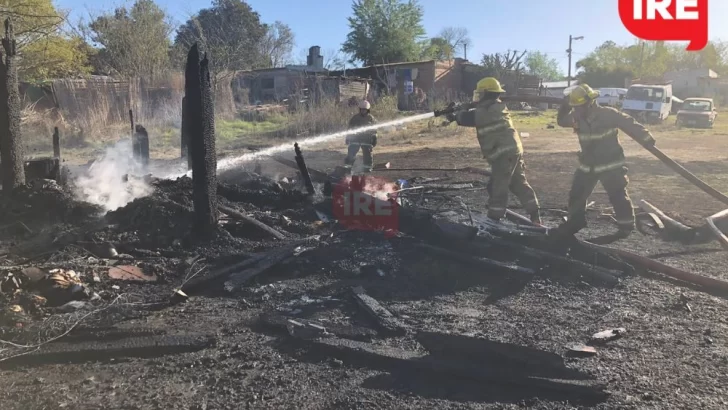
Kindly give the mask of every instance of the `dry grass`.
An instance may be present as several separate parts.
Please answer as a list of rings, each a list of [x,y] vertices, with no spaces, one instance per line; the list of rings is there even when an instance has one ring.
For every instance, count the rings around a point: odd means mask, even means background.
[[[22,125],[28,156],[36,157],[51,155],[53,127],[58,127],[61,135],[62,153],[64,159],[73,163],[84,163],[98,155],[109,144],[132,135],[127,111],[123,117],[113,93],[106,94],[94,92],[91,96],[93,104],[82,104],[81,98],[68,106],[84,107],[83,111],[69,112],[60,112],[54,109],[40,111],[33,103],[24,109]],[[249,111],[242,114],[232,113],[228,106],[232,106],[232,94],[218,93],[216,97],[216,129],[219,149],[225,151],[232,150],[251,145],[271,145],[290,140],[344,130],[356,109],[347,105],[326,101],[308,110],[303,109],[293,112],[281,109],[271,111],[261,110],[251,115]],[[181,91],[153,98],[144,93],[135,113],[135,123],[142,124],[149,131],[153,158],[178,157],[181,119]],[[385,97],[373,105],[372,112],[380,120],[385,121],[400,116],[394,97]],[[220,102],[229,99],[229,104]]]
[[[281,112],[281,110],[262,109],[253,113],[248,112],[242,117],[255,119],[250,122],[242,119],[216,121],[218,144],[220,149],[233,149],[250,145],[272,145],[291,139],[303,138],[341,131],[347,128],[348,122],[357,109],[344,104],[338,104],[332,101],[323,101],[320,105],[291,112]],[[400,116],[394,96],[381,99],[372,106],[372,113],[378,120],[383,121],[391,120]]]
[[[23,127],[24,139],[30,155],[47,155],[52,151],[51,138],[54,126],[60,129],[63,151],[90,151],[131,134],[131,128],[129,120],[129,108],[133,110],[135,123],[144,125],[153,135],[170,135],[170,130],[179,129],[181,122],[181,102],[184,91],[184,82],[182,73],[172,73],[157,79],[147,79],[135,78],[124,80],[114,80],[94,78],[83,80],[55,80],[54,85],[54,94],[61,109],[40,109],[34,104],[27,105],[23,112]],[[232,119],[236,113],[231,87],[219,87],[215,94],[216,112],[221,119]]]

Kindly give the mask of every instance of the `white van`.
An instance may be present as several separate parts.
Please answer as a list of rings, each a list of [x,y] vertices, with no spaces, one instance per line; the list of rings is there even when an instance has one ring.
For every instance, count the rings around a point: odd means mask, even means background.
[[[621,107],[624,97],[628,91],[626,88],[599,88],[600,95],[597,99],[597,101],[600,105],[613,107],[617,108]]]
[[[659,123],[667,119],[672,110],[672,84],[658,85],[635,84],[629,88],[623,102],[622,111],[645,123]]]

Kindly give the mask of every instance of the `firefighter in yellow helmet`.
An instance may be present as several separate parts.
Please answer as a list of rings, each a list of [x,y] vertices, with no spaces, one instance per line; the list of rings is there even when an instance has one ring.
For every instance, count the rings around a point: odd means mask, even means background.
[[[492,169],[489,192],[488,217],[498,220],[505,216],[510,192],[514,194],[528,213],[532,222],[540,225],[539,204],[535,193],[526,178],[522,144],[519,135],[512,122],[510,114],[504,102],[500,100],[501,94],[505,92],[496,78],[488,77],[479,81],[474,92],[473,99],[476,105],[473,109],[459,111],[451,117],[461,126],[475,127],[482,153],[490,164]]]
[[[572,235],[587,226],[586,209],[587,201],[599,181],[602,184],[613,207],[619,229],[617,237],[628,237],[635,228],[635,218],[632,203],[627,191],[628,179],[624,151],[619,141],[618,134],[620,130],[644,146],[653,146],[655,141],[649,130],[630,116],[610,107],[600,106],[595,100],[600,94],[585,83],[574,88],[566,97],[557,114],[558,126],[573,128],[578,137],[581,149],[579,156],[579,166],[575,172],[568,203],[569,219],[557,229],[557,234]]]
[[[360,133],[352,134],[347,136],[345,141],[348,147],[348,153],[345,159],[345,166],[350,169],[355,162],[357,153],[361,149],[363,157],[364,172],[371,172],[373,164],[372,152],[377,143],[377,130],[369,130]],[[370,114],[371,105],[368,101],[363,100],[358,104],[359,112],[352,117],[349,122],[349,129],[367,127],[376,124],[377,120]]]

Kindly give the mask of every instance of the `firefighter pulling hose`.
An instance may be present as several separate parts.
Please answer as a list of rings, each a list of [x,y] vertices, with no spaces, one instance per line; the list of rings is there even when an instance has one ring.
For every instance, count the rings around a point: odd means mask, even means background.
[[[574,88],[564,99],[556,97],[527,95],[521,96],[505,96],[498,98],[499,102],[513,101],[555,104],[561,105],[557,119],[559,126],[573,128],[579,139],[581,150],[579,155],[580,165],[575,174],[569,198],[569,220],[557,228],[556,234],[567,235],[574,234],[586,226],[585,211],[586,201],[597,183],[601,181],[615,210],[619,230],[613,239],[620,239],[629,235],[634,229],[634,214],[627,190],[628,181],[624,153],[618,138],[619,129],[627,134],[669,167],[697,187],[723,203],[728,205],[728,197],[708,185],[655,147],[655,141],[650,132],[633,118],[613,108],[603,107],[596,103],[598,92],[584,84]],[[444,116],[451,122],[472,122],[472,113],[477,111],[478,101],[462,104],[451,103],[443,109],[434,112],[435,117]]]

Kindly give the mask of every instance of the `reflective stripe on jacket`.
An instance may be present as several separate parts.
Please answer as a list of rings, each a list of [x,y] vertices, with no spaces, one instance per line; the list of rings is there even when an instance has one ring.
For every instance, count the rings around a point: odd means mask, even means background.
[[[462,126],[476,127],[477,137],[484,157],[490,161],[495,160],[504,155],[510,154],[518,155],[523,153],[522,143],[513,124],[509,113],[505,103],[499,100],[481,101],[473,110],[458,113],[456,117],[458,124]]]
[[[573,128],[578,137],[581,149],[579,157],[581,165],[578,169],[588,172],[602,172],[624,166],[625,160],[624,151],[620,143],[618,135],[620,129],[639,143],[644,143],[652,139],[650,132],[633,118],[611,107],[602,107],[596,103],[587,117],[575,117],[570,107],[564,103],[559,111],[557,121],[560,126]]]

